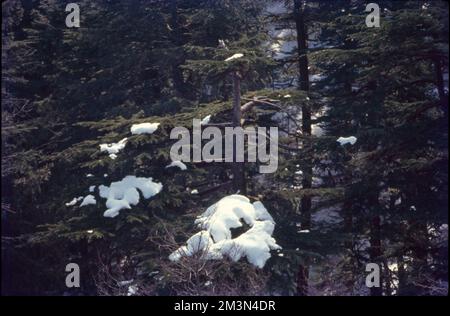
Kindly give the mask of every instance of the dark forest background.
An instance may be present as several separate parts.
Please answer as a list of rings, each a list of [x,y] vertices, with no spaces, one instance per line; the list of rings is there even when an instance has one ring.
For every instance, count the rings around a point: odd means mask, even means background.
[[[444,1],[376,1],[382,11],[380,28],[366,27],[366,1],[142,0],[80,0],[80,28],[66,28],[66,1],[40,0],[3,0],[2,6],[2,293],[9,295],[127,295],[131,283],[140,295],[249,295],[447,295],[448,285],[448,2]],[[263,269],[254,268],[244,258],[238,262],[212,261],[205,265],[194,258],[177,263],[168,261],[168,255],[196,230],[192,221],[210,205],[226,195],[236,192],[236,188],[253,200],[261,200],[276,221],[274,236],[283,249],[283,256],[274,254]],[[256,99],[270,101],[272,106],[256,100],[250,110],[242,111],[242,125],[280,126],[279,168],[274,174],[260,175],[256,163],[239,167],[243,176],[237,183],[235,166],[225,163],[190,163],[185,171],[164,167],[170,163],[170,130],[176,126],[190,127],[193,119],[211,115],[214,123],[231,122],[238,92],[239,106]],[[82,207],[64,205],[75,197],[89,194],[88,187],[122,179],[125,175],[150,176],[163,183],[163,191],[112,219],[103,217],[104,202]],[[382,287],[368,289],[364,286],[367,262],[377,262],[382,269]],[[68,290],[65,285],[65,267],[71,261],[81,265],[81,288]],[[114,160],[98,149],[100,144],[116,142],[128,136],[126,148]],[[154,135],[129,135],[130,125],[144,122],[161,123]],[[340,146],[338,137],[357,136],[356,144]],[[245,56],[228,64],[223,60],[238,52]],[[276,42],[293,42],[289,49],[281,52]],[[239,73],[239,92],[233,83]]]

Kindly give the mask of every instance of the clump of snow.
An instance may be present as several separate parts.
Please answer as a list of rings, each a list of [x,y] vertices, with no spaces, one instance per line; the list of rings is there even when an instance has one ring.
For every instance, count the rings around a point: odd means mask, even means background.
[[[111,159],[113,159],[117,158],[117,153],[118,153],[125,147],[127,140],[127,138],[123,138],[123,139],[116,143],[106,144],[100,144],[100,151],[102,152],[107,151]]]
[[[205,125],[209,123],[211,118],[211,115],[208,115],[202,119],[201,124],[201,125]]]
[[[90,173],[85,176],[87,177],[94,177],[94,175]]]
[[[64,204],[67,206],[73,206],[77,203],[83,199],[83,197],[81,196],[77,198],[73,198],[70,202]]]
[[[134,134],[151,134],[155,132],[160,124],[161,123],[142,123],[140,124],[133,124],[131,128],[131,133]]]
[[[170,255],[169,260],[176,261],[185,256],[191,256],[197,253],[201,252],[204,259],[220,259],[226,256],[230,258],[234,261],[238,261],[241,257],[246,257],[249,262],[257,267],[262,268],[271,256],[270,251],[272,250],[281,249],[272,236],[275,224],[275,222],[262,203],[258,201],[253,203],[245,196],[235,194],[223,198],[219,201],[208,208],[203,214],[199,216],[195,222],[203,230],[189,238],[186,246],[182,246]],[[245,232],[236,238],[232,238],[231,233],[231,229],[243,226],[241,220],[251,227]]]
[[[87,233],[91,234],[95,231],[92,230],[87,230]]]
[[[282,97],[286,98],[291,98],[291,95],[289,94],[287,94]]]
[[[131,280],[126,280],[117,282],[118,285],[120,286],[124,286],[132,284],[134,281],[134,279],[129,279]]]
[[[228,59],[225,59],[226,62],[236,59],[240,58],[244,56],[242,53],[237,53],[233,55],[232,56],[227,58]]]
[[[310,230],[306,229],[302,230],[299,230],[298,233],[310,233]]]
[[[80,207],[82,207],[88,205],[93,205],[91,204],[95,205],[96,204],[96,200],[94,196],[92,195],[87,195],[83,200],[81,204],[80,203]]]
[[[128,289],[127,296],[131,296],[136,294],[138,289],[136,286],[132,285],[128,287]]]
[[[96,187],[97,186],[93,185],[89,187],[89,192],[94,192],[94,191]]]
[[[356,137],[352,136],[348,137],[339,137],[337,140],[340,144],[341,145],[349,144],[354,145],[356,143],[357,139]]]
[[[148,199],[160,192],[163,187],[161,183],[155,182],[150,178],[131,176],[127,176],[120,181],[116,182],[112,182],[110,186],[100,185],[99,190],[100,197],[107,199],[106,204],[107,209],[104,213],[104,217],[114,217],[118,215],[120,210],[124,209],[131,209],[131,205],[137,205],[141,199],[137,189],[139,189],[145,199]]]
[[[182,170],[186,170],[187,168],[187,167],[183,162],[176,160],[178,161],[173,161],[168,165],[164,168],[166,168],[177,167],[181,169]]]
[[[198,194],[199,193],[197,189],[195,189],[191,191],[191,194]]]
[[[108,174],[105,173],[104,176],[105,178],[108,177]]]

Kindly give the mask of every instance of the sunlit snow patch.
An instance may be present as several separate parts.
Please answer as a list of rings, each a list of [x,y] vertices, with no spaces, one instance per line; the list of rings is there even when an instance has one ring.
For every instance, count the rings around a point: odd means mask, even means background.
[[[237,59],[243,57],[243,54],[241,53],[237,53],[233,55],[232,56],[224,60],[227,62],[235,59]]]
[[[184,256],[191,256],[197,253],[201,253],[204,259],[220,259],[226,256],[230,258],[234,261],[238,261],[241,257],[246,257],[249,262],[257,267],[262,268],[271,256],[270,251],[281,248],[276,242],[272,235],[275,226],[275,222],[262,203],[258,201],[252,204],[247,197],[240,195],[231,195],[223,198],[219,201],[208,208],[203,214],[199,216],[195,222],[203,230],[189,238],[186,245],[181,247],[172,253],[169,257],[170,260],[177,261]],[[232,238],[231,229],[243,226],[241,220],[250,226],[248,230],[236,238]]]
[[[148,199],[160,192],[163,187],[161,183],[153,182],[152,178],[148,178],[132,176],[127,176],[120,181],[116,182],[112,182],[110,186],[100,185],[99,188],[99,193],[100,197],[107,199],[106,204],[107,209],[104,213],[104,217],[114,217],[118,215],[120,210],[124,209],[131,209],[131,205],[137,205],[141,199],[137,189],[139,189],[145,199]]]
[[[339,137],[337,140],[340,144],[341,145],[349,144],[354,145],[356,143],[357,139],[356,137],[352,136],[348,137]]]
[[[116,143],[106,144],[100,144],[100,152],[107,151],[111,159],[115,159],[117,157],[117,153],[118,153],[125,147],[127,140],[127,138],[125,138]]]
[[[177,167],[181,169],[182,170],[186,170],[187,168],[187,167],[183,162],[176,160],[178,161],[173,161],[168,165],[164,168],[166,168]]]
[[[83,200],[81,204],[80,203],[80,207],[82,207],[88,205],[94,205],[96,204],[96,200],[94,196],[92,195],[87,195]]]
[[[73,206],[77,204],[75,203],[77,203],[83,199],[83,197],[81,196],[77,198],[73,198],[70,202],[64,204],[67,206]]]
[[[151,134],[155,132],[160,124],[161,123],[142,123],[140,124],[135,124],[131,126],[131,133],[134,134]]]
[[[211,118],[211,115],[208,115],[202,119],[201,124],[201,125],[205,125],[209,123]]]

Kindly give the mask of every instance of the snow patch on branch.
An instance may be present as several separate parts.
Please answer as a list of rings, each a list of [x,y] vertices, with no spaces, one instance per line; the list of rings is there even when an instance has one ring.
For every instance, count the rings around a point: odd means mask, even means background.
[[[174,161],[173,160],[170,164],[165,167],[166,168],[177,167],[181,170],[187,170],[187,166],[182,162],[178,160]]]
[[[94,205],[96,204],[96,200],[94,196],[90,194],[85,197],[84,198],[81,204],[80,203],[80,207],[82,207],[88,205]]]
[[[107,151],[111,159],[115,159],[117,157],[117,153],[118,153],[126,146],[127,138],[123,138],[123,139],[116,143],[104,144],[100,144],[100,151],[102,152]]]
[[[205,125],[209,123],[211,118],[211,115],[208,115],[202,119],[201,124],[201,125]]]
[[[140,124],[133,124],[131,127],[131,133],[134,134],[151,134],[155,132],[160,124],[161,123],[142,123]]]
[[[65,203],[66,206],[73,206],[77,204],[75,203],[77,203],[83,199],[83,197],[81,196],[77,198],[73,198],[70,202]]]
[[[113,218],[119,214],[120,210],[125,209],[131,209],[131,205],[137,205],[141,199],[137,189],[139,189],[143,195],[144,199],[148,199],[157,194],[162,190],[162,184],[157,182],[153,182],[152,178],[139,177],[133,176],[127,176],[120,181],[116,182],[112,182],[110,186],[100,185],[99,190],[100,197],[107,199],[106,204],[107,209],[104,213],[104,216]]]
[[[271,256],[270,251],[272,250],[281,249],[272,236],[275,224],[274,220],[262,203],[258,201],[253,203],[246,197],[241,195],[231,195],[223,198],[219,201],[211,206],[201,215],[197,219],[195,223],[203,230],[189,238],[186,245],[179,248],[170,255],[169,259],[173,261],[178,261],[184,256],[191,256],[200,252],[203,259],[222,259],[225,255],[236,262],[244,256],[252,264],[257,267],[262,268]],[[242,221],[251,226],[248,230],[236,238],[232,238],[231,229],[234,228],[242,227]]]
[[[337,140],[340,144],[341,145],[349,144],[354,145],[356,143],[357,139],[356,137],[352,136],[348,137],[339,137]]]
[[[242,53],[237,53],[233,55],[232,56],[227,58],[228,59],[225,59],[226,62],[234,60],[240,58],[244,56]]]

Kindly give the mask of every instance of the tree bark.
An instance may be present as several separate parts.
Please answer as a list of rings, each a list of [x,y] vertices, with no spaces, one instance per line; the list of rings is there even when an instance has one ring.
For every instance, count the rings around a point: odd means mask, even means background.
[[[237,146],[235,138],[233,141],[233,157],[234,159],[232,164],[233,186],[234,191],[238,191],[242,194],[246,194],[245,178],[244,171],[244,162],[236,162],[236,154]],[[241,111],[241,103],[240,84],[241,78],[239,72],[235,72],[232,74],[233,82],[233,114],[232,123],[233,127],[240,127],[241,125],[242,112]]]
[[[171,0],[170,5],[171,18],[170,21],[172,32],[171,36],[173,44],[174,44],[179,48],[182,44],[181,32],[178,21],[178,15],[177,0]],[[172,66],[172,70],[173,84],[176,92],[181,96],[187,96],[187,90],[186,90],[182,72],[180,65],[184,63],[184,57],[182,57],[181,60],[175,62]]]
[[[299,90],[309,92],[309,77],[307,51],[307,29],[305,21],[305,14],[303,4],[301,0],[294,0],[294,15],[297,35],[298,55],[299,79]],[[297,296],[304,296],[308,295],[309,268],[307,263],[300,265],[297,277]],[[301,200],[301,229],[310,229],[311,215],[311,196],[304,196]],[[302,132],[305,137],[311,136],[311,112],[308,105],[302,105]],[[311,159],[307,159],[303,171],[303,182],[302,180],[303,189],[309,189],[312,185],[312,166]],[[307,147],[310,146],[307,138],[303,143],[303,149],[307,151]]]

